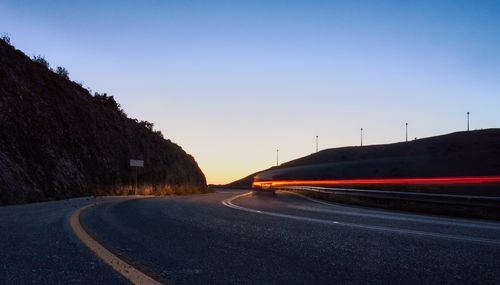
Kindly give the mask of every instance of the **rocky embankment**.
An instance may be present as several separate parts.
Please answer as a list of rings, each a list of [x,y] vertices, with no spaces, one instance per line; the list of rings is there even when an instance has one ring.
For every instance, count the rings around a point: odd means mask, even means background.
[[[49,200],[88,195],[131,194],[135,192],[134,170],[129,166],[129,159],[142,159],[146,165],[137,172],[138,193],[153,194],[184,194],[206,191],[206,179],[193,157],[185,152],[182,148],[164,137],[159,131],[155,131],[151,123],[128,118],[113,97],[96,93],[92,95],[87,89],[68,79],[68,74],[60,70],[53,71],[43,59],[31,59],[4,40],[0,40],[0,204],[7,204]]]

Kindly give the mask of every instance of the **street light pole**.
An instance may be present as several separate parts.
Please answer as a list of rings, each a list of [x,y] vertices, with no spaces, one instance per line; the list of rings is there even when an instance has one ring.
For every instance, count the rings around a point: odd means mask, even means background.
[[[408,142],[408,123],[405,123],[406,129],[406,142]]]
[[[467,112],[467,131],[469,131],[469,122],[470,112]]]
[[[279,164],[279,149],[277,149],[276,152],[276,166],[280,165]]]
[[[361,148],[363,145],[363,128],[360,129],[361,133]]]
[[[316,136],[316,152],[318,152],[318,136]]]

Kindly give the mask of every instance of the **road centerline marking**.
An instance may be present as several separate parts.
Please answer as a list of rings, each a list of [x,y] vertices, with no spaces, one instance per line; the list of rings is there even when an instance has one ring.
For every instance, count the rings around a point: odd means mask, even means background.
[[[147,275],[121,259],[91,237],[82,226],[80,222],[80,216],[83,211],[94,205],[94,204],[81,207],[72,213],[69,223],[73,232],[80,241],[95,255],[114,270],[119,273],[129,281],[134,284],[149,285],[157,285],[162,284]]]

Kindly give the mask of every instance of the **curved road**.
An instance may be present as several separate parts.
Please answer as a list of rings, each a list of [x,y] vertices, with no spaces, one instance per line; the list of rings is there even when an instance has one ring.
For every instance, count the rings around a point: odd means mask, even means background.
[[[73,235],[67,224],[69,215],[77,208],[90,203],[97,204],[82,212],[81,224],[95,239],[122,259],[161,282],[180,284],[416,284],[500,284],[500,222],[445,218],[333,204],[283,192],[276,195],[254,194],[241,191],[221,191],[213,194],[177,197],[80,199],[0,208],[0,283],[81,284],[127,284],[127,281],[93,256]]]

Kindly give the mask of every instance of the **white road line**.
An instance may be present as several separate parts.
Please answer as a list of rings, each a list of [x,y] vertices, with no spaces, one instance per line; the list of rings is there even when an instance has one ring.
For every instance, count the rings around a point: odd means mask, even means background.
[[[459,226],[464,227],[485,229],[500,230],[500,224],[496,224],[480,221],[455,221],[450,219],[438,217],[423,217],[411,216],[401,213],[388,214],[378,213],[363,213],[336,209],[334,210],[328,209],[329,212],[333,213],[356,216],[376,218],[381,218],[395,220],[433,224],[452,226]],[[346,207],[343,205],[339,205],[334,203],[330,203],[311,198],[301,194],[287,191],[286,192],[300,197],[318,204],[326,205],[330,207]]]
[[[249,192],[228,198],[222,201],[222,204],[228,207],[247,212],[277,217],[286,218],[303,221],[319,223],[332,225],[343,226],[362,229],[389,232],[436,238],[440,238],[477,243],[500,246],[500,240],[484,238],[479,238],[460,235],[444,234],[432,232],[404,229],[392,227],[367,225],[345,222],[298,216],[287,214],[278,213],[259,210],[244,207],[233,204],[232,202],[237,199],[251,194],[253,192]]]

